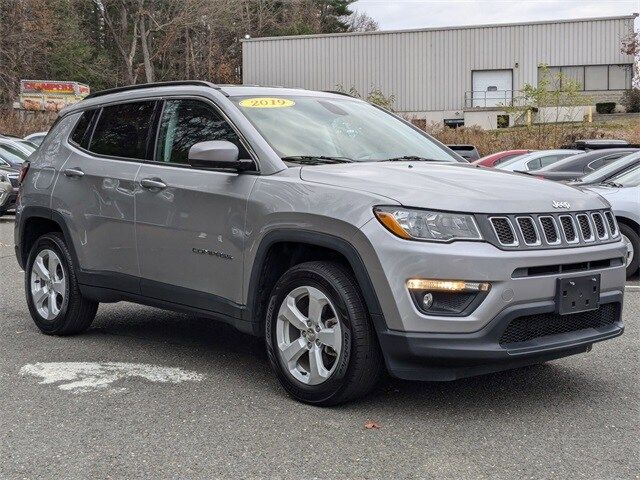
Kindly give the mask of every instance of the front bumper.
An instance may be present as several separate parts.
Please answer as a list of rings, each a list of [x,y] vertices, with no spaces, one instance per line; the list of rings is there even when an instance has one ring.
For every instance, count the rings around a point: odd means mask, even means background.
[[[612,314],[605,324],[558,334],[538,337],[527,341],[500,345],[500,339],[508,325],[519,317],[555,312],[555,303],[548,301],[515,306],[506,309],[480,331],[468,334],[433,334],[400,332],[387,330],[378,334],[389,372],[396,377],[409,380],[446,381],[530,365],[589,351],[593,343],[622,335],[624,328],[621,318],[623,292],[609,292],[601,296],[601,308]]]
[[[505,251],[485,242],[457,242],[442,244],[401,240],[384,229],[377,221],[372,220],[361,228],[362,235],[356,235],[353,240],[362,256],[380,304],[380,315],[372,315],[388,370],[394,376],[405,379],[426,380],[448,380],[524,366],[588,351],[593,343],[615,337],[623,333],[621,313],[626,272],[622,260],[625,254],[625,246],[620,242],[584,247],[547,250]],[[556,312],[555,302],[558,279],[592,274],[600,275],[601,304],[616,304],[617,312],[608,324],[591,328],[576,328],[570,331],[548,334],[544,332],[537,338],[515,344],[501,343],[500,338],[509,324],[517,318]],[[418,310],[406,286],[406,281],[411,278],[491,282],[491,289],[478,307],[466,316],[448,316],[428,315]],[[577,266],[587,264],[586,270],[547,274],[544,267],[559,265]],[[561,321],[566,317],[554,316],[549,321]]]
[[[622,260],[627,253],[622,241],[606,244],[549,250],[504,251],[486,242],[456,242],[444,244],[403,240],[394,236],[381,226],[375,219],[362,226],[362,235],[358,235],[352,240],[362,257],[375,290],[384,320],[382,328],[401,332],[466,334],[480,331],[507,308],[554,300],[556,295],[557,279],[598,273],[601,279],[600,288],[601,293],[624,291],[626,277],[625,270]],[[491,283],[491,289],[480,305],[467,315],[458,317],[426,314],[418,310],[406,286],[407,279],[422,278],[445,280],[461,280]],[[523,270],[558,265],[578,265],[583,263],[591,263],[597,267],[558,274],[529,274],[522,276],[518,273]],[[601,267],[599,262],[615,260],[610,267]]]

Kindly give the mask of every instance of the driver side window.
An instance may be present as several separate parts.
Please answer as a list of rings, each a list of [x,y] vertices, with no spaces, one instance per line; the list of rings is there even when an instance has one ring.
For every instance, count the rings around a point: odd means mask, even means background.
[[[199,100],[187,99],[183,100],[166,100],[161,120],[157,146],[156,161],[170,163],[187,164],[189,149],[195,144],[200,142],[218,140],[227,140],[237,145],[240,152],[240,158],[250,158],[235,132],[222,116],[211,106]]]

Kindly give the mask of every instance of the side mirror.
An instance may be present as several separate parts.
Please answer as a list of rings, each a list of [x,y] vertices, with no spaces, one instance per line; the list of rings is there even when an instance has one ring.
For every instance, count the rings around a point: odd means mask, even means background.
[[[253,166],[253,162],[249,160],[239,160],[239,151],[237,145],[225,140],[219,141],[206,141],[195,144],[190,148],[188,156],[188,162],[192,167],[202,169],[228,169],[240,171],[249,169]]]

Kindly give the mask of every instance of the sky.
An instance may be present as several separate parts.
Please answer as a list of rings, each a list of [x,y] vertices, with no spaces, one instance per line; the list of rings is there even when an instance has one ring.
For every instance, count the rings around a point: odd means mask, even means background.
[[[350,8],[367,13],[377,21],[381,30],[389,30],[482,24],[521,22],[626,15],[640,11],[640,0],[431,0],[402,0],[398,1],[372,0],[358,0]]]

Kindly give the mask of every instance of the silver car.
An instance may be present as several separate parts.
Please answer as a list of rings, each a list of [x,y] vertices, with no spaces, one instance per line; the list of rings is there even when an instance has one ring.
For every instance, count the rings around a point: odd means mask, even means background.
[[[510,160],[501,163],[496,166],[497,169],[509,171],[534,171],[553,164],[561,160],[575,155],[584,153],[584,151],[579,150],[561,149],[556,150],[546,150],[536,151],[516,157]]]
[[[356,98],[338,94],[293,89],[215,85],[205,82],[177,82],[126,88],[97,93],[64,111],[24,170],[17,210],[15,240],[17,260],[24,269],[27,304],[35,323],[45,334],[72,335],[89,329],[100,302],[129,301],[208,316],[227,322],[244,332],[264,338],[270,364],[286,391],[300,401],[327,406],[351,400],[370,392],[383,371],[404,379],[442,381],[513,368],[589,351],[593,343],[621,335],[626,249],[607,201],[592,193],[522,175],[476,168],[405,120]]]
[[[589,187],[589,190],[596,192],[606,199],[611,205],[619,225],[623,240],[627,247],[627,277],[631,277],[638,271],[640,260],[640,164],[631,170],[625,172],[597,186]]]

